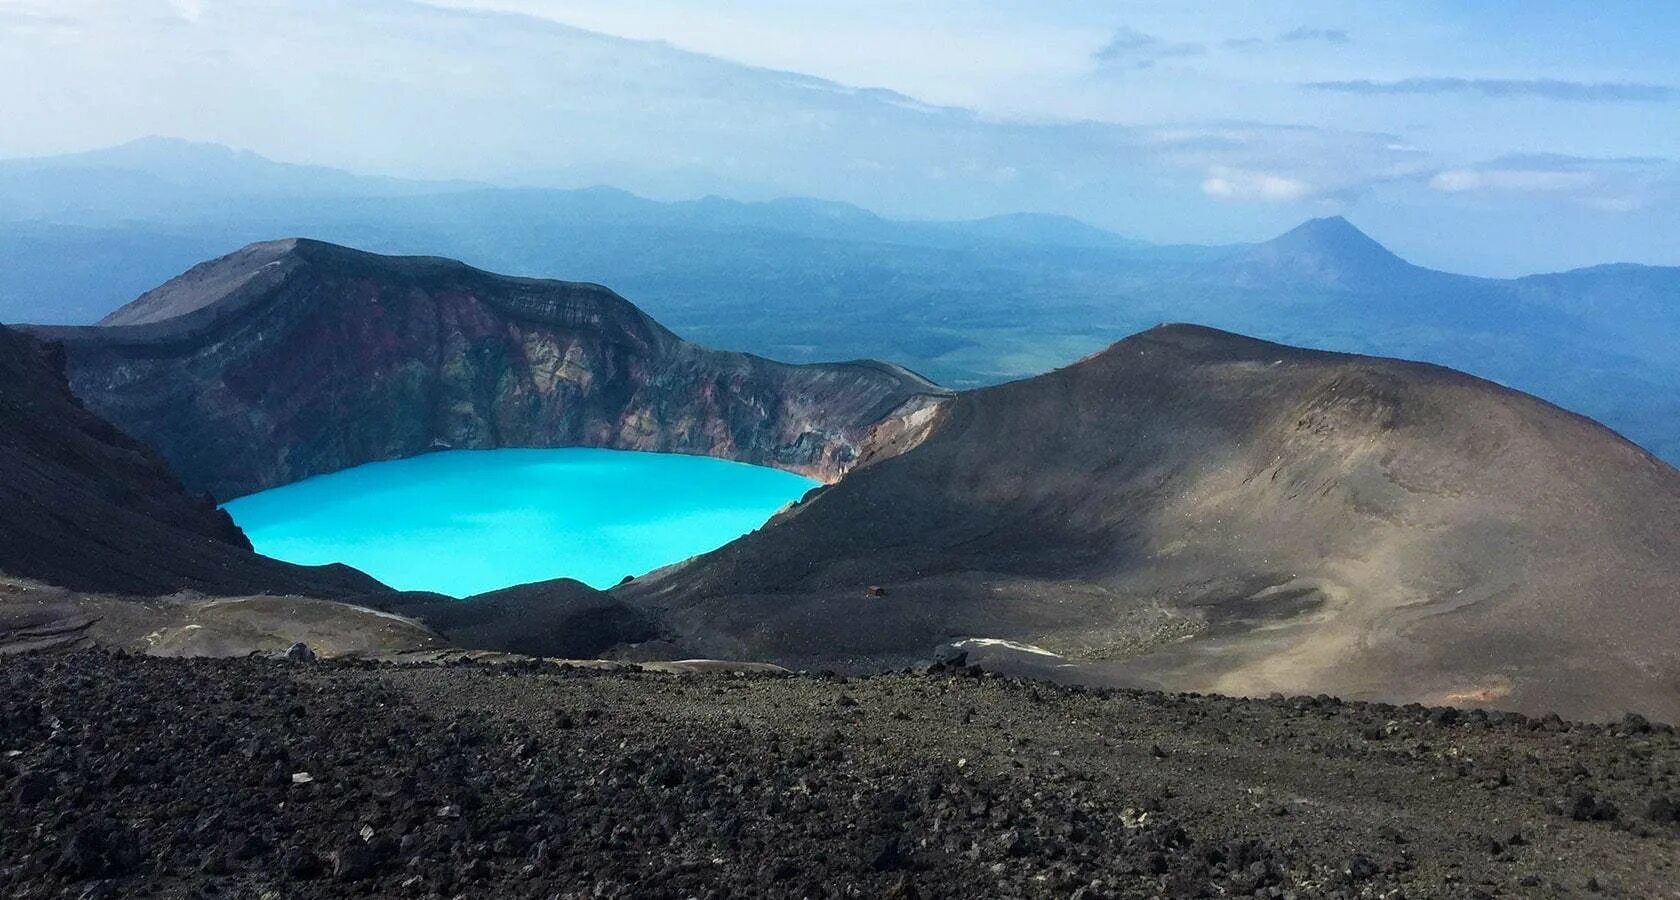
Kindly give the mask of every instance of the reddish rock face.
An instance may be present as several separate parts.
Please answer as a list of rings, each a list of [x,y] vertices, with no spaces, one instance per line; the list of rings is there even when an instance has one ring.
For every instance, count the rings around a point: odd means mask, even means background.
[[[363,463],[448,448],[589,446],[709,455],[782,468],[833,481],[855,462],[872,429],[937,404],[947,392],[900,367],[870,361],[792,366],[745,354],[706,350],[683,341],[616,294],[597,285],[501,277],[444,259],[383,257],[303,240],[260,244],[195,268],[90,328],[37,330],[66,344],[72,386],[89,406],[160,451],[189,485],[224,499]]]

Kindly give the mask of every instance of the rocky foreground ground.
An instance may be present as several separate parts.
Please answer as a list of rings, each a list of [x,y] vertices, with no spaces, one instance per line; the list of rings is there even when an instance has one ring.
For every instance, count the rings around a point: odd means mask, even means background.
[[[1606,727],[1479,712],[1342,703],[1328,698],[1250,700],[1077,689],[1009,681],[960,667],[850,681],[818,676],[651,674],[560,669],[544,663],[430,666],[149,658],[85,653],[0,657],[0,893],[13,897],[274,896],[555,897],[913,896],[1028,897],[1265,896],[1666,896],[1680,894],[1680,747],[1674,730],[1634,718]]]

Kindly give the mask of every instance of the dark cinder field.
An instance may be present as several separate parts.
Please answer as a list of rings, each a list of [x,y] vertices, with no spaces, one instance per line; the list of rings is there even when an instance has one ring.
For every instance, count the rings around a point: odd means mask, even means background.
[[[13,897],[344,896],[487,897],[975,896],[980,897],[1319,896],[1674,896],[1680,852],[1680,738],[1636,718],[1608,727],[1475,711],[1349,704],[1327,698],[1254,700],[1056,687],[951,667],[857,680],[818,676],[662,675],[565,669],[544,663],[426,666],[148,658],[82,653],[0,658],[0,784],[9,817],[0,834],[0,893]]]

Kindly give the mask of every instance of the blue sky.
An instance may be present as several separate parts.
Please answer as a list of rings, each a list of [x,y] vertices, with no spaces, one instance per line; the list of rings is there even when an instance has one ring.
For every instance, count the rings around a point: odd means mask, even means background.
[[[1069,213],[1147,240],[1222,241],[1262,238],[1311,215],[1344,214],[1402,253],[1427,264],[1490,275],[1549,270],[1619,259],[1680,265],[1680,4],[1524,2],[988,2],[984,0],[708,0],[346,0],[0,0],[0,107],[9,110],[0,155],[29,155],[84,149],[152,133],[229,143],[279,158],[386,174],[564,185],[604,181],[662,197],[712,192],[750,197],[799,194],[847,200],[899,216],[972,216],[1020,209]]]

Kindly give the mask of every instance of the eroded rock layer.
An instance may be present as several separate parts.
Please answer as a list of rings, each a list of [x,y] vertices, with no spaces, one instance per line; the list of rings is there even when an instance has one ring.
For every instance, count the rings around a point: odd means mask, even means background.
[[[586,446],[701,454],[779,467],[830,480],[849,468],[873,426],[934,404],[946,392],[901,367],[866,361],[793,367],[745,354],[706,350],[685,342],[608,289],[595,285],[497,276],[445,259],[383,257],[304,239],[259,244],[197,267],[88,328],[36,328],[36,332],[65,343],[73,387],[91,408],[159,450],[188,484],[224,500],[313,475],[439,448]]]

